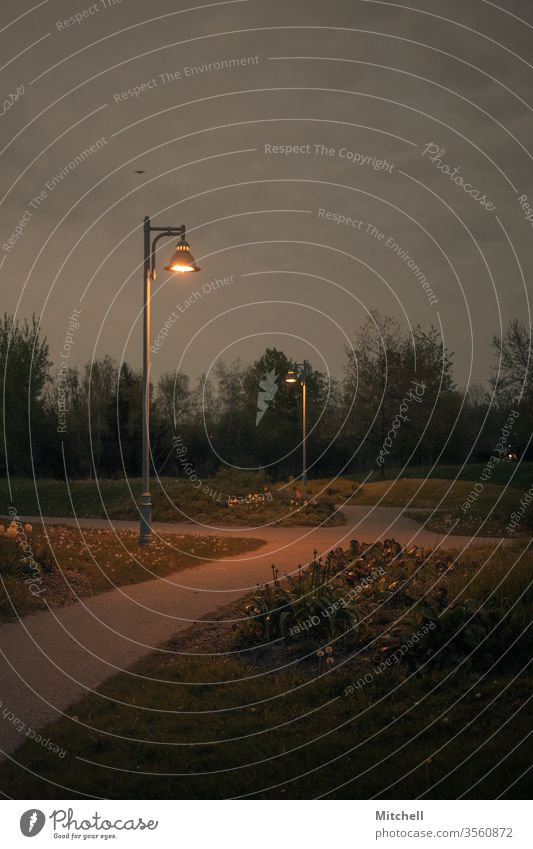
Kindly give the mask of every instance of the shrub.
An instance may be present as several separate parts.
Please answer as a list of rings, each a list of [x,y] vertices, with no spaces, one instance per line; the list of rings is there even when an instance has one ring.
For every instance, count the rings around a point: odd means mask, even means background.
[[[311,633],[318,639],[330,639],[356,626],[355,605],[347,598],[347,585],[337,577],[338,570],[334,560],[330,556],[324,562],[315,555],[310,565],[299,569],[296,577],[288,576],[283,582],[279,580],[279,571],[273,566],[273,580],[271,584],[259,586],[257,592],[246,606],[246,612],[251,621],[251,630],[265,641],[282,638],[295,639]]]
[[[15,575],[20,571],[21,561],[21,557],[16,543],[14,539],[2,534],[0,537],[0,573],[3,575]]]
[[[24,554],[21,550],[17,537],[11,537],[6,534],[0,534],[0,574],[16,577],[25,577],[33,575],[34,571],[30,565],[30,561],[24,559]],[[43,542],[36,546],[33,552],[33,561],[38,565],[43,574],[50,574],[55,570],[56,566],[53,554],[48,544]]]
[[[478,561],[480,549],[464,553],[460,560],[454,554],[411,546],[405,549],[393,539],[368,545],[353,539],[347,549],[334,549],[322,561],[316,558],[295,576],[281,579],[273,566],[273,582],[259,588],[246,607],[249,620],[243,636],[265,642],[279,640],[289,649],[303,639],[319,641],[323,645],[344,634],[337,647],[351,651],[353,644],[348,635],[355,634],[359,647],[369,634],[372,638],[358,653],[357,658],[380,657],[399,648],[424,626],[431,624],[403,657],[403,662],[413,669],[449,669],[460,665],[466,670],[487,668],[494,664],[522,668],[532,654],[533,640],[530,624],[533,611],[533,591],[530,579],[533,552],[520,554],[509,547],[487,562],[484,569]]]
[[[418,668],[430,658],[434,667],[445,668],[461,663],[467,670],[474,666],[477,670],[498,663],[507,666],[521,665],[531,657],[531,606],[520,602],[511,609],[500,605],[497,599],[492,598],[484,603],[476,599],[468,599],[463,603],[451,605],[439,612],[438,606],[422,603],[419,608],[419,621],[426,623],[433,621],[436,626],[425,635],[412,654],[412,664]]]

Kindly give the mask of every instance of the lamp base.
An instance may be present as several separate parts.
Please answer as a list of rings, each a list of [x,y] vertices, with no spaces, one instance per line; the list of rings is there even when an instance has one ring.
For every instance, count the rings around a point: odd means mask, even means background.
[[[139,545],[146,545],[150,543],[152,539],[152,507],[151,492],[143,492],[140,497],[139,502],[140,524]]]

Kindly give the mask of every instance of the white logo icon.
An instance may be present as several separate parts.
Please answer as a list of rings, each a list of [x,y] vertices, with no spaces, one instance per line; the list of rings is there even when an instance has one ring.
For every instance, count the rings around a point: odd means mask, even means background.
[[[259,382],[259,389],[257,406],[256,425],[258,425],[278,391],[279,387],[277,383],[278,376],[273,368],[270,372],[268,372],[265,378]]]

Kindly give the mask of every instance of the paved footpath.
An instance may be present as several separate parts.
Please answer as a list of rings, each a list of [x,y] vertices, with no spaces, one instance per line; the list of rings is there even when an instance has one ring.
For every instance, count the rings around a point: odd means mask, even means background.
[[[258,583],[270,580],[272,562],[285,574],[309,561],[315,547],[321,554],[354,538],[368,542],[392,536],[401,543],[462,548],[469,544],[495,544],[497,540],[447,537],[423,530],[416,521],[404,517],[400,508],[350,506],[343,509],[348,523],[334,528],[243,528],[209,529],[193,524],[154,524],[155,531],[167,534],[200,533],[221,536],[254,537],[266,541],[260,549],[227,559],[185,569],[163,578],[118,588],[94,597],[86,598],[65,607],[29,616],[21,621],[0,625],[0,761],[25,740],[9,717],[12,713],[28,727],[37,731],[110,676],[129,667],[132,663],[211,611],[244,595]],[[46,524],[66,524],[86,528],[138,529],[135,522],[86,519],[43,518]],[[22,517],[30,522],[42,521],[36,517]]]

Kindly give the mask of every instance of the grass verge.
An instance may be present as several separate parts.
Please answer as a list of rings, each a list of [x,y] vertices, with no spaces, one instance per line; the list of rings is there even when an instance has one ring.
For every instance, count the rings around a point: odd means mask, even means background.
[[[117,586],[151,580],[191,566],[198,566],[210,561],[257,549],[263,543],[257,538],[227,538],[197,535],[169,535],[155,536],[150,546],[139,547],[137,532],[71,528],[63,526],[36,526],[26,536],[31,549],[33,566],[20,549],[20,538],[8,538],[5,532],[0,535],[0,621],[8,621],[33,613],[74,602],[77,596],[91,596],[110,590]]]
[[[292,526],[342,525],[345,517],[336,511],[334,501],[326,494],[316,498],[304,498],[295,485],[267,487],[261,475],[240,475],[220,474],[216,477],[200,482],[203,488],[195,488],[188,479],[160,478],[152,482],[153,521],[178,523],[191,521],[225,527],[254,527],[268,524]],[[0,503],[5,504],[4,513],[12,503],[20,516],[42,516],[138,520],[139,516],[137,501],[141,488],[141,479],[69,481],[68,488],[63,480],[40,479],[37,483],[30,479],[11,479],[12,494],[10,498],[6,481],[0,481]]]
[[[515,534],[506,529],[512,513],[518,509],[523,492],[516,488],[507,488],[491,483],[484,483],[476,488],[476,483],[468,480],[456,480],[436,478],[401,478],[396,480],[385,480],[362,484],[350,500],[351,504],[407,507],[408,511],[420,511],[406,514],[424,524],[428,530],[444,533],[451,531],[456,534],[471,535],[478,533],[482,536],[502,536],[509,537],[530,534],[533,524],[533,504],[530,512],[524,515],[521,525]]]
[[[412,466],[405,468],[384,468],[384,479],[395,479],[399,476],[403,478],[462,480],[475,482],[480,480],[486,467],[486,463],[468,463],[463,466],[459,465],[438,465],[433,468],[416,466]],[[494,465],[491,471],[491,482],[501,486],[508,485],[521,490],[528,488],[533,480],[533,462],[525,461],[518,463],[505,460]],[[367,479],[367,473],[358,473],[353,475],[346,475],[345,478],[357,483]],[[373,482],[381,479],[381,471],[374,471],[369,480]]]

